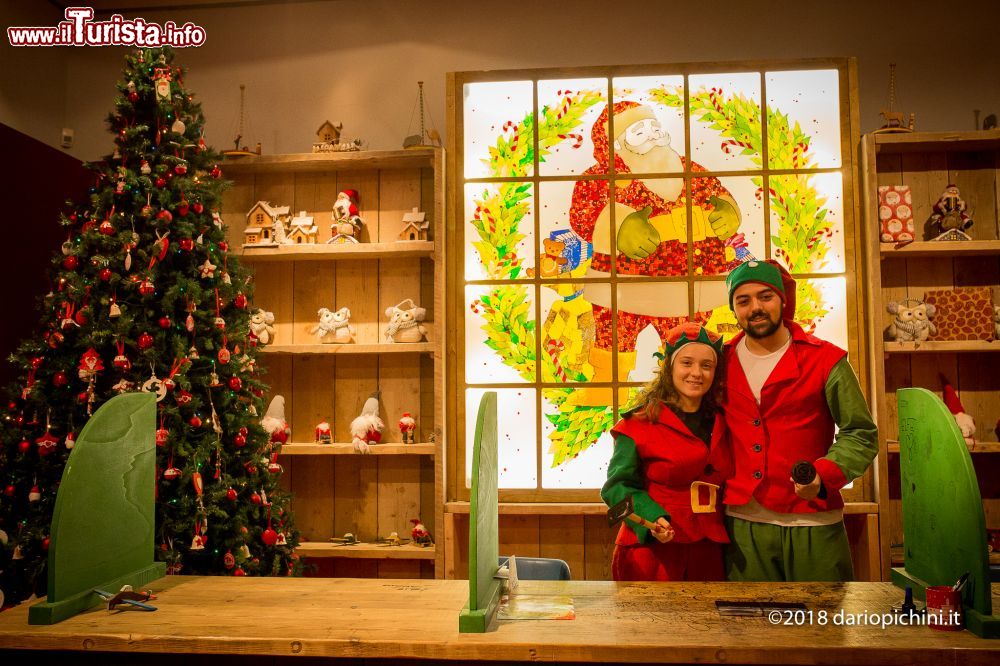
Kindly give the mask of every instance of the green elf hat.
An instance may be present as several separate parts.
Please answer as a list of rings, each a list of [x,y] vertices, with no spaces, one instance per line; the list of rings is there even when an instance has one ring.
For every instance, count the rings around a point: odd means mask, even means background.
[[[707,345],[713,349],[717,357],[722,357],[724,342],[722,336],[705,328],[694,322],[686,322],[668,330],[664,342],[665,357],[660,351],[653,355],[662,362],[665,358],[671,360],[680,348],[690,343],[699,343]]]
[[[777,265],[766,261],[750,260],[741,264],[730,272],[726,280],[730,309],[733,310],[733,300],[734,292],[742,285],[748,283],[758,283],[770,287],[781,297],[783,301],[787,301],[784,282],[781,271]]]

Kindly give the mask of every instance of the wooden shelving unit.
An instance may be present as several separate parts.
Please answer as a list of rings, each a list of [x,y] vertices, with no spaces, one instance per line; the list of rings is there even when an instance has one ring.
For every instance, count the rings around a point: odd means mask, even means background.
[[[866,276],[871,356],[870,382],[880,439],[877,474],[883,578],[888,579],[890,566],[902,562],[902,511],[899,486],[898,415],[896,409],[896,390],[917,385],[941,394],[940,372],[945,375],[957,390],[963,404],[979,425],[977,436],[989,440],[1000,413],[999,341],[967,341],[887,342],[883,335],[891,320],[885,304],[905,298],[922,299],[927,290],[989,285],[994,290],[994,303],[1000,303],[1000,227],[997,207],[1000,170],[1000,131],[993,131],[865,135],[862,142],[862,179],[866,242]],[[972,242],[933,242],[922,239],[905,245],[881,244],[878,235],[878,185],[905,185],[911,187],[913,215],[919,239],[939,197],[949,183],[957,184],[976,224],[969,231]],[[1000,443],[983,440],[970,451],[979,478],[987,529],[1000,529],[1000,487],[995,483],[1000,457],[988,454],[1000,452]]]
[[[445,343],[444,316],[444,152],[433,150],[278,155],[229,159],[222,166],[226,178],[235,182],[222,201],[231,247],[242,247],[247,213],[258,200],[307,212],[319,229],[319,244],[243,247],[242,258],[254,271],[254,306],[275,313],[275,342],[260,349],[272,395],[284,395],[292,439],[278,457],[285,470],[281,484],[293,493],[292,509],[303,540],[297,551],[318,575],[398,578],[443,577],[441,549],[411,546],[389,547],[372,543],[394,532],[407,539],[416,517],[435,535],[443,521],[444,381]],[[387,343],[385,309],[409,298],[426,310],[426,343]],[[357,190],[363,226],[358,245],[327,245],[333,203],[344,188]],[[354,451],[348,427],[371,392],[380,390],[381,416],[386,425],[382,441],[365,456]],[[308,330],[316,324],[318,308],[338,309],[345,306],[351,309],[351,323],[357,331],[353,344],[321,344]],[[414,206],[425,212],[431,224],[427,241],[398,241],[404,217]],[[416,444],[403,444],[397,421],[407,411],[417,420]],[[312,443],[315,426],[323,420],[331,424],[334,444]],[[350,531],[364,543],[356,546],[339,546],[328,541]]]

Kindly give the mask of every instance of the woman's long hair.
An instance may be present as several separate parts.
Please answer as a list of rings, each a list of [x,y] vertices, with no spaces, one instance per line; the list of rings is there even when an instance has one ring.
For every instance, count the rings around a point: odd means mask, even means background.
[[[663,405],[680,410],[680,395],[672,381],[672,365],[667,358],[660,363],[660,368],[653,379],[643,387],[633,403],[632,413],[644,420],[654,421],[659,415]],[[703,397],[699,410],[703,414],[714,417],[723,401],[725,368],[723,355],[717,355],[717,363],[712,383]]]

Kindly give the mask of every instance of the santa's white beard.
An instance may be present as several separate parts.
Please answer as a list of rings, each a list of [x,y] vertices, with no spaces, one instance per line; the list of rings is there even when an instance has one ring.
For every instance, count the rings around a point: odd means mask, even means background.
[[[631,151],[626,146],[617,153],[632,173],[679,172],[684,171],[684,166],[679,154],[667,145],[654,147],[644,154],[638,154]],[[667,202],[675,201],[681,194],[683,189],[683,180],[678,178],[667,179],[647,179],[642,182],[654,193]]]

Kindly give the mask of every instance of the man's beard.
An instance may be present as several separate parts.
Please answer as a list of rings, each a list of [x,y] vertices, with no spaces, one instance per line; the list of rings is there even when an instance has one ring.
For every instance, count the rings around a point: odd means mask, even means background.
[[[684,166],[680,157],[668,144],[666,146],[656,146],[644,154],[638,154],[630,151],[626,145],[619,153],[631,173],[679,172],[683,171]],[[679,178],[667,179],[646,179],[642,181],[651,191],[668,203],[677,200],[683,189],[683,180]]]
[[[780,328],[781,324],[780,318],[776,321],[770,319],[766,313],[760,312],[755,312],[748,318],[746,326],[743,329],[747,336],[757,339],[763,339],[771,336]],[[754,328],[759,325],[763,322],[753,320],[763,314],[763,320],[767,325],[763,328]]]

